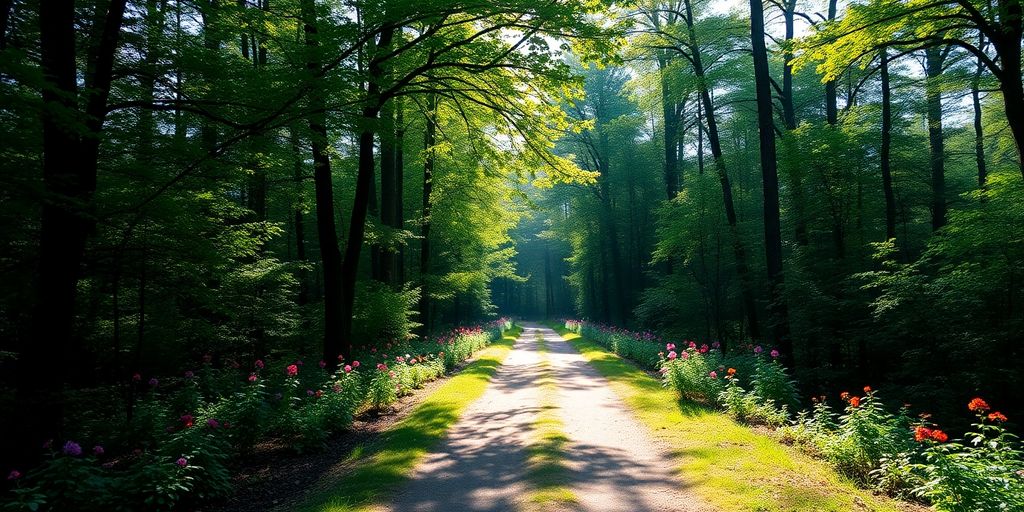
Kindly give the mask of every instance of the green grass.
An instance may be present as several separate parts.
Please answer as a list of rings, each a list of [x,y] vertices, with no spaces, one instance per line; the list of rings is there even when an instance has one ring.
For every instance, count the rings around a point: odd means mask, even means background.
[[[354,468],[321,492],[316,493],[296,509],[301,511],[332,512],[369,510],[388,491],[399,485],[438,442],[457,420],[468,405],[481,396],[495,373],[509,352],[522,330],[519,326],[505,332],[502,338],[480,352],[478,358],[452,377],[423,401],[405,418],[390,428],[373,445],[356,447],[347,460]]]
[[[836,472],[823,461],[815,459],[766,435],[739,424],[719,412],[681,401],[672,390],[666,388],[656,379],[634,365],[594,343],[556,326],[556,330],[574,346],[610,382],[614,390],[659,440],[671,448],[671,454],[679,465],[677,469],[684,484],[712,505],[728,511],[895,511],[917,507],[870,494]]]
[[[538,380],[541,396],[541,409],[533,423],[533,438],[528,450],[526,477],[533,487],[527,500],[540,510],[547,510],[555,506],[579,502],[578,498],[569,487],[569,474],[565,462],[564,449],[569,440],[564,431],[564,424],[558,413],[557,398],[557,386],[555,382],[548,352],[548,347],[541,334],[537,334],[537,341],[541,359],[541,376]]]

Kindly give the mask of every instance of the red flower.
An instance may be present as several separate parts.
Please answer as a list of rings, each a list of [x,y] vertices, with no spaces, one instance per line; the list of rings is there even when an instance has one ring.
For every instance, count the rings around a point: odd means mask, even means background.
[[[996,411],[991,413],[987,416],[990,421],[999,422],[1003,422],[1007,421],[1007,417],[1000,412]]]
[[[969,410],[974,412],[983,413],[989,410],[990,406],[980,397],[976,397],[969,402],[968,406]]]
[[[915,441],[922,442],[927,439],[930,439],[932,431],[928,428],[923,426],[918,426],[915,428],[914,435]]]
[[[936,429],[931,432],[931,439],[940,443],[945,442],[948,440],[947,434],[940,430]]]
[[[859,407],[860,403],[860,397],[855,396],[851,398],[849,402],[852,407]]]
[[[184,426],[185,427],[192,427],[194,423],[194,418],[191,414],[185,414],[180,417],[180,420]]]
[[[840,398],[845,401],[849,400],[850,396],[849,392],[848,392],[845,391],[840,394]]]
[[[865,386],[863,389],[865,393],[870,393],[872,390],[873,389],[869,386]]]
[[[293,365],[289,365],[286,369],[288,377],[289,376],[296,376],[298,372],[298,366],[295,364],[291,364]]]

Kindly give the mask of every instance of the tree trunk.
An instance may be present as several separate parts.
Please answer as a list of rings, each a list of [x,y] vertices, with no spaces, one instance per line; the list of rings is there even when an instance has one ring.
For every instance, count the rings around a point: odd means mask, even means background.
[[[767,51],[765,46],[763,8],[761,0],[751,0],[751,34],[755,80],[764,204],[765,249],[769,289],[768,314],[774,341],[784,356],[793,362],[793,346],[789,337],[788,314],[784,294],[784,281],[782,251],[779,195],[773,110]],[[792,36],[792,7],[796,4],[793,0],[787,12],[787,38]],[[796,123],[794,118],[788,122]]]
[[[837,124],[838,120],[837,93],[836,84],[834,80],[830,80],[825,83],[825,94],[826,120],[829,125],[833,126]],[[830,21],[835,20],[837,12],[837,0],[829,0],[828,6],[827,19]]]
[[[788,130],[795,130],[797,122],[794,104],[793,75],[792,61],[793,57],[792,51],[787,48],[783,53],[783,80],[781,101],[785,125]],[[794,38],[794,24],[796,0],[783,0],[783,13],[785,36],[784,42],[788,45]],[[763,37],[763,15],[761,23]],[[766,86],[771,87],[770,82],[765,82]],[[772,99],[768,90],[769,101]],[[757,65],[755,56],[755,70]],[[761,87],[757,86],[759,93]]]
[[[693,24],[692,6],[690,0],[684,0],[690,48],[694,71],[699,83],[700,96],[707,125],[708,141],[722,190],[724,206],[733,241],[733,247],[737,273],[741,283],[741,291],[744,310],[747,317],[750,336],[754,338],[760,337],[752,278],[748,265],[745,246],[740,236],[732,193],[731,185],[722,151],[714,108],[707,83]]]
[[[889,72],[889,58],[886,50],[882,49],[880,67],[882,104],[880,162],[885,205],[886,239],[893,241],[896,237],[896,208],[891,169],[891,132],[892,128],[891,95]]]
[[[420,317],[424,332],[428,336],[431,332],[430,301],[429,293],[430,267],[430,253],[431,199],[435,158],[434,150],[437,126],[439,102],[436,96],[431,94],[428,99],[428,110],[426,114],[426,125],[424,138],[425,154],[423,173],[422,196],[422,211],[420,251],[420,283],[421,287],[420,308]]]
[[[678,140],[679,122],[676,103],[670,99],[671,95],[666,69],[670,61],[665,56],[659,56],[658,62],[662,95],[662,100],[664,128],[664,181],[666,193],[669,200],[673,199],[679,190],[677,144]]]
[[[926,49],[926,89],[927,115],[931,177],[932,199],[932,230],[938,230],[946,224],[946,213],[947,209],[945,193],[944,141],[943,136],[941,87],[940,83],[946,49],[938,47],[931,47]]]
[[[984,67],[983,63],[978,58],[977,67],[972,82],[971,91],[974,115],[973,121],[975,136],[975,156],[977,167],[977,178],[979,188],[985,188],[987,180],[987,169],[985,157],[984,138],[984,132],[982,120],[982,109],[980,97],[980,82]],[[980,43],[980,47],[984,48],[984,39]]]
[[[394,101],[388,101],[381,110],[380,137],[380,219],[384,229],[394,229],[396,212],[396,173]],[[380,268],[379,277],[381,282],[391,285],[394,281],[394,251],[392,246],[380,247]]]
[[[404,103],[400,98],[396,98],[395,162],[395,211],[394,224],[397,230],[404,230],[404,137],[405,133],[404,116]],[[406,283],[405,269],[405,245],[403,242],[398,249],[395,267],[395,281],[400,287]]]

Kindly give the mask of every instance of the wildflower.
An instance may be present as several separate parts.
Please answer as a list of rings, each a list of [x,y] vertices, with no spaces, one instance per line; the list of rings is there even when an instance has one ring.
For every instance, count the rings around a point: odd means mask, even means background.
[[[668,343],[666,346],[666,350],[672,351],[675,350],[676,346],[674,343]]]
[[[265,363],[261,360],[259,360],[259,359],[255,361],[254,366],[258,369],[262,369],[265,367]]]
[[[184,427],[188,428],[193,426],[194,422],[194,417],[190,414],[184,414],[179,418],[182,423]]]
[[[323,394],[323,391],[321,390],[317,390],[315,393],[316,398],[321,398]]]
[[[132,381],[136,383],[142,382],[141,381],[141,374],[137,372],[132,375]]]
[[[869,386],[865,386],[863,389],[865,393],[870,393],[872,390],[873,389]]]
[[[983,413],[989,410],[990,408],[989,404],[979,397],[976,397],[969,402],[968,406],[969,410],[979,413]]]
[[[175,461],[176,465],[183,468],[187,466],[189,460],[185,457],[180,457],[176,462]]]
[[[190,370],[189,370],[184,373],[184,377],[187,379],[192,379],[194,376],[194,372]]]
[[[850,397],[850,396],[849,392],[845,391],[840,394],[840,398],[845,401],[848,401]]]
[[[215,419],[211,418],[206,421],[207,426],[213,429],[219,428],[221,426],[219,422]]]
[[[720,342],[716,341],[714,342],[713,342],[711,346],[715,349],[719,349],[721,346]]]
[[[388,368],[386,364],[382,363],[378,363],[377,365],[377,369],[381,371],[386,371]]]
[[[157,387],[159,383],[158,379],[154,377],[148,381],[148,385],[152,387]]]
[[[343,355],[339,354],[337,357],[337,359],[339,362],[343,362],[344,360],[345,359]]]
[[[700,353],[705,354],[703,353],[707,353],[709,350],[709,346],[706,344],[702,344],[700,348]]]
[[[11,470],[7,478],[7,480],[18,480],[23,475],[17,470]]]
[[[352,362],[352,366],[353,368],[357,368],[360,366],[360,362],[357,360],[356,360]],[[442,354],[443,356],[443,353]]]
[[[402,356],[396,356],[395,358],[396,362],[400,362],[399,363],[406,361],[405,360]]]
[[[736,372],[736,370],[737,369],[729,367],[731,368],[728,368],[727,373],[730,377],[735,376]]]
[[[327,364],[326,363],[325,361],[321,360],[318,364],[321,369],[325,368]]]
[[[104,448],[100,445],[97,445],[93,447],[92,451],[95,456],[102,456],[105,452]]]
[[[710,378],[713,379],[717,379],[717,372],[715,371],[711,371],[709,374]]]
[[[78,456],[82,454],[82,450],[81,446],[73,441],[68,440],[63,448],[63,452],[68,455],[73,456]]]
[[[688,352],[682,352],[682,354],[681,356],[683,360],[685,360],[689,359],[690,355]]]
[[[770,356],[773,358],[778,358],[780,355],[779,351],[776,349],[774,349],[770,352]]]
[[[251,373],[248,378],[248,382],[253,383],[254,383],[257,381],[257,377],[256,373]]]
[[[677,358],[677,353],[674,351],[670,351],[668,354],[668,358],[669,360],[673,360]]]
[[[344,368],[344,372],[346,373],[350,373],[353,369],[354,368],[350,365],[345,365]]]
[[[931,435],[931,429],[923,426],[917,426],[914,431],[914,437],[916,442],[922,442],[927,439],[930,439]]]
[[[851,406],[855,408],[860,406],[860,401],[861,401],[860,397],[855,396],[851,398],[849,402]]]
[[[763,347],[759,345],[754,347],[753,351],[755,354],[759,354],[763,352]]]
[[[313,390],[309,389],[307,389],[307,396],[309,396],[311,397],[315,394]]]
[[[696,343],[694,341],[690,341],[688,344],[688,347],[692,349],[696,349],[697,347]]]
[[[288,376],[296,376],[298,372],[298,367],[295,363],[291,365],[287,366],[286,371]]]
[[[942,443],[947,441],[949,436],[941,430],[936,429],[931,432],[931,439],[938,442]]]
[[[991,413],[986,417],[991,421],[998,422],[1003,422],[1007,421],[1007,417],[1000,412],[996,411]]]

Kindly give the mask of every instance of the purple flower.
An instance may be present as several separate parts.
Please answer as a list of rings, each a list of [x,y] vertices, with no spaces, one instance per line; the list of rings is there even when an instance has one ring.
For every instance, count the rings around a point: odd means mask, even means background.
[[[206,423],[210,428],[214,429],[218,428],[221,424],[215,419],[212,418],[208,419]]]
[[[763,350],[762,346],[758,345],[759,346],[755,346],[753,350],[755,354],[759,354],[763,352]]]
[[[780,354],[778,350],[774,349],[770,352],[770,356],[773,358],[778,358]]]
[[[18,480],[23,475],[17,470],[12,470],[9,474],[7,478],[7,480]]]
[[[100,445],[97,445],[93,447],[92,451],[95,456],[102,456],[105,452],[104,448]]]
[[[174,463],[180,467],[186,467],[188,464],[188,459],[185,457],[181,457]]]
[[[79,456],[82,454],[82,450],[81,446],[73,441],[67,441],[63,448],[63,452],[68,455],[73,456]]]
[[[154,387],[158,386],[159,382],[157,378],[153,377],[148,382],[149,386]]]

